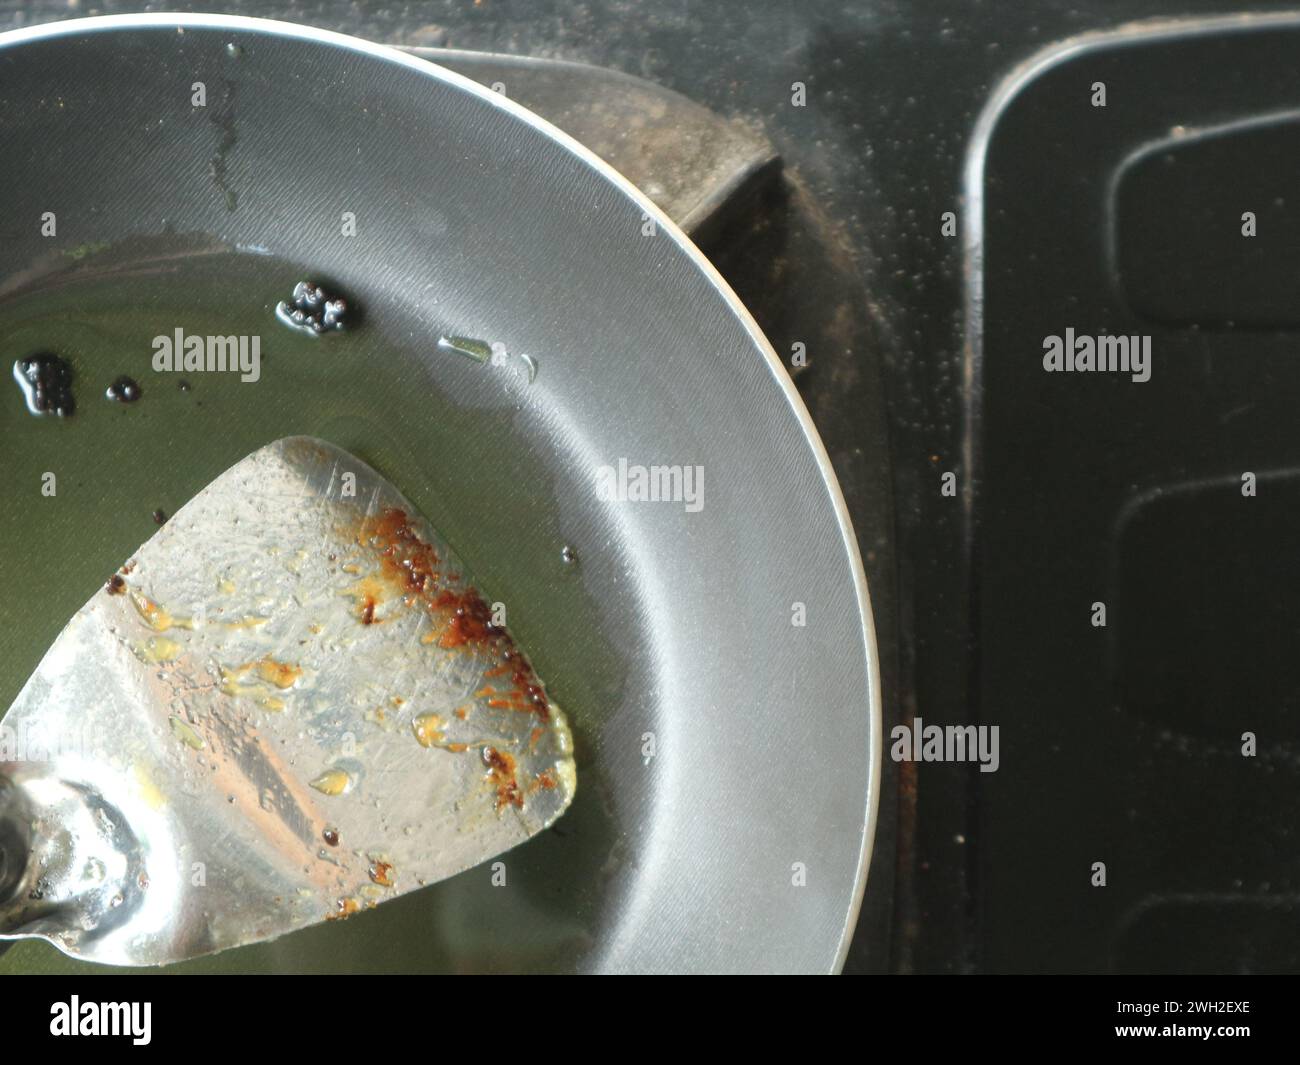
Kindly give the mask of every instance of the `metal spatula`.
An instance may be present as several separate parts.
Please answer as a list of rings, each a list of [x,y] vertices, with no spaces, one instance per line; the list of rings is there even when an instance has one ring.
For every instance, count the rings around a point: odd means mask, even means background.
[[[321,921],[345,916],[484,862],[546,828],[567,809],[577,786],[569,730],[493,605],[480,598],[453,554],[394,487],[358,459],[320,440],[298,437],[278,441],[245,458],[200,492],[98,590],[62,631],[0,724],[0,938],[43,937],[71,955],[115,964],[159,964],[266,939]]]

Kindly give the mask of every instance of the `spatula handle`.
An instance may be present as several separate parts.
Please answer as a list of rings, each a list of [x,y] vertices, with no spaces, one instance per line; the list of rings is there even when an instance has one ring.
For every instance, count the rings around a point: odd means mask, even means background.
[[[87,787],[59,779],[48,772],[49,765],[0,762],[0,938],[42,937],[66,950],[122,926],[140,906],[143,883],[140,848],[118,812]]]

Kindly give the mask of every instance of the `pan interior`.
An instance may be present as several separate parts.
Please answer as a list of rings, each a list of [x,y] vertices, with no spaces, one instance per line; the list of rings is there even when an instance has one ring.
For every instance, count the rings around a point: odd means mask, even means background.
[[[552,474],[519,427],[530,401],[526,366],[472,364],[477,372],[494,376],[504,400],[500,410],[459,406],[440,390],[428,362],[464,358],[420,343],[405,351],[362,328],[323,337],[301,335],[276,322],[274,308],[310,270],[272,257],[228,250],[208,238],[163,236],[87,252],[54,268],[0,305],[0,341],[9,357],[55,352],[72,365],[77,411],[69,418],[31,416],[12,382],[3,403],[6,467],[25,502],[0,510],[0,566],[7,594],[0,598],[0,628],[5,634],[0,690],[7,706],[71,613],[156,529],[154,512],[172,513],[226,468],[274,437],[300,433],[329,439],[384,472],[441,531],[470,548],[469,564],[489,588],[507,584],[494,559],[513,559],[504,601],[524,647],[534,648],[540,674],[566,677],[565,695],[586,708],[575,742],[588,749],[602,709],[617,704],[623,667],[578,579],[579,562],[566,561],[564,532],[544,510]],[[599,769],[594,765],[563,825],[508,856],[510,891],[492,892],[489,870],[474,870],[354,921],[365,942],[347,945],[356,961],[381,969],[453,968],[462,954],[511,968],[575,963],[589,941],[593,915],[609,903],[602,890],[619,866],[618,830]],[[259,337],[258,381],[242,380],[240,370],[155,372],[153,339],[182,334]],[[295,965],[333,969],[344,930],[332,926],[238,952],[242,968],[272,968],[291,949]],[[85,967],[36,942],[24,942],[0,958],[0,969],[72,970]],[[144,394],[131,405],[109,400],[105,389],[123,374],[139,383]],[[592,888],[557,907],[555,887],[576,874]],[[175,967],[203,971],[226,964],[219,956]],[[429,926],[418,940],[403,932],[412,920]],[[39,494],[46,473],[54,473],[54,496]]]
[[[577,799],[555,827],[507,855],[504,886],[483,867],[349,919],[180,966],[203,971],[832,969],[841,955],[861,890],[877,776],[878,695],[862,572],[824,458],[745,316],[653,209],[533,120],[450,74],[340,38],[245,20],[151,16],[0,38],[0,175],[8,188],[0,247],[0,341],[10,360],[50,350],[72,362],[79,412],[69,420],[30,416],[15,384],[0,404],[11,505],[1,508],[0,696],[7,705],[65,621],[153,529],[151,512],[174,510],[224,469],[267,442],[291,434],[318,436],[357,454],[396,485],[449,540],[490,599],[506,602],[511,628],[573,724],[578,768]],[[184,334],[260,337],[260,377],[153,370],[154,336]],[[284,329],[272,310],[304,278],[338,286],[363,312],[354,330],[314,339]],[[603,473],[662,464],[703,471],[702,506],[601,495]],[[81,968],[44,944],[23,942],[0,957],[0,972]],[[501,345],[506,361],[482,364],[437,347],[451,333]],[[132,406],[108,402],[102,392],[121,373],[137,379],[145,394]],[[45,472],[57,475],[57,495],[40,494]],[[57,216],[57,236],[41,234],[45,213]]]

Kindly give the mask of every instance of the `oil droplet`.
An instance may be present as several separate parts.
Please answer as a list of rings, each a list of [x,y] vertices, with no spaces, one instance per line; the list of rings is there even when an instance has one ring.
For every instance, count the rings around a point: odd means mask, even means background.
[[[106,399],[121,403],[133,403],[140,398],[142,391],[138,383],[128,376],[118,376],[106,390]]]
[[[332,295],[321,286],[311,281],[300,281],[294,286],[290,301],[281,301],[276,305],[275,312],[277,319],[287,326],[308,335],[317,336],[328,332],[343,330],[350,315],[349,301],[336,293]]]
[[[426,713],[413,718],[412,725],[414,735],[421,746],[428,748],[444,742],[445,736],[442,730],[442,719],[436,713]]]
[[[326,771],[310,782],[310,786],[324,794],[332,796],[342,795],[353,784],[350,775],[342,769],[335,768]]]
[[[175,715],[169,717],[169,725],[174,736],[193,749],[198,750],[205,746],[204,740],[194,728]]]
[[[436,344],[438,348],[458,354],[480,363],[487,363],[492,358],[492,347],[484,341],[472,338],[460,336],[441,336]]]

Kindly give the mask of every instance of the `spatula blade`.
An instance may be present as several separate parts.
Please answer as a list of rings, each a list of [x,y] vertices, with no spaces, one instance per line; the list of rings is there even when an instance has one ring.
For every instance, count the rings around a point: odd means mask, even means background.
[[[322,920],[345,916],[482,863],[544,830],[567,809],[577,783],[566,719],[452,552],[393,486],[357,458],[321,440],[296,436],[272,443],[241,461],[196,495],[87,602],[52,645],[0,725],[0,938],[40,936],[71,955],[123,965],[160,964],[277,936]]]

